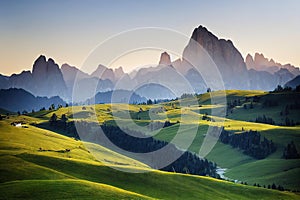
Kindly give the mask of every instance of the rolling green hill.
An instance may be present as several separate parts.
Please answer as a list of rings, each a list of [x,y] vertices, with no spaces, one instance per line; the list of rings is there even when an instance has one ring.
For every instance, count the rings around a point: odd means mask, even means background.
[[[257,117],[261,117],[264,115],[273,119],[276,124],[285,124],[286,117],[295,122],[300,122],[299,109],[291,108],[289,106],[296,104],[300,104],[300,93],[292,92],[286,92],[284,93],[271,93],[261,96],[258,102],[253,102],[253,108],[249,109],[250,102],[242,102],[242,106],[236,106],[233,110],[233,112],[228,115],[228,118],[241,120],[246,121],[255,121]],[[248,105],[248,109],[244,109],[243,105]],[[286,108],[288,108],[287,111],[288,114],[286,114]]]
[[[0,195],[1,199],[23,198],[30,199],[58,199],[56,198],[93,199],[97,198],[106,199],[225,199],[250,199],[257,198],[272,199],[276,198],[287,199],[299,199],[298,194],[287,192],[282,192],[238,184],[214,179],[207,177],[203,177],[156,171],[145,173],[128,173],[113,169],[96,160],[86,149],[84,144],[80,141],[46,130],[30,125],[32,123],[38,123],[42,121],[41,119],[24,116],[17,117],[12,115],[9,119],[0,121],[1,154],[0,167],[1,174]],[[133,167],[142,171],[147,170],[147,166],[124,156],[109,152],[106,148],[94,146],[98,148],[104,159],[111,160],[114,166],[129,168]],[[14,127],[9,124],[14,121],[22,121],[26,124],[27,128]],[[69,153],[64,150],[70,149]]]
[[[254,117],[265,114],[272,117],[279,122],[278,114],[286,105],[291,104],[296,100],[288,94],[273,94],[256,91],[227,91],[227,102],[232,102],[240,100],[240,105],[234,106],[226,118],[222,118],[210,115],[212,109],[225,107],[225,105],[210,105],[210,97],[208,93],[196,97],[201,106],[193,104],[188,98],[158,105],[129,105],[119,104],[109,105],[105,104],[97,105],[68,107],[50,111],[42,111],[19,116],[11,116],[0,121],[0,166],[1,176],[0,183],[1,199],[14,198],[32,198],[31,194],[41,191],[33,197],[46,199],[61,198],[69,198],[144,199],[155,198],[162,199],[274,199],[299,199],[298,193],[283,192],[223,181],[211,178],[157,171],[129,174],[112,168],[134,169],[142,172],[150,170],[148,166],[132,159],[95,144],[83,142],[69,136],[62,130],[55,130],[49,126],[48,121],[54,112],[60,120],[61,115],[65,114],[69,121],[76,120],[96,121],[103,123],[114,125],[117,120],[131,128],[136,128],[134,124],[130,125],[126,111],[130,110],[130,116],[141,128],[145,134],[154,134],[151,130],[146,127],[151,121],[152,117],[161,122],[168,120],[176,124],[160,130],[154,137],[160,140],[171,141],[177,133],[184,140],[190,139],[195,131],[197,134],[188,150],[193,152],[198,153],[207,130],[208,126],[221,126],[238,134],[245,130],[256,130],[276,144],[277,148],[276,152],[264,159],[258,160],[244,154],[241,150],[218,142],[206,158],[217,163],[219,167],[226,168],[225,176],[234,179],[245,182],[249,185],[258,184],[262,186],[272,184],[281,185],[288,189],[299,190],[300,159],[286,160],[282,158],[283,149],[290,141],[294,141],[298,150],[300,149],[300,126],[283,126],[252,122]],[[278,99],[276,106],[265,107],[264,102],[269,99]],[[27,128],[11,127],[10,122],[23,121]],[[242,104],[250,104],[254,97],[259,97],[259,102],[252,102],[254,108],[246,110]],[[297,121],[299,117],[295,110],[291,110],[287,116]],[[179,101],[184,101],[189,105],[180,109]],[[205,111],[212,120],[202,120]],[[93,156],[87,149],[93,149]],[[179,126],[182,131],[178,133]],[[117,113],[116,117],[113,112]]]
[[[5,115],[8,113],[9,114],[15,114],[13,112],[5,110],[5,109],[0,108],[0,114]]]
[[[257,130],[268,139],[273,140],[277,147],[277,151],[262,161],[253,158],[243,154],[241,150],[235,149],[228,145],[218,142],[206,158],[217,163],[221,167],[227,169],[225,175],[231,178],[251,184],[258,183],[261,185],[277,184],[289,189],[296,190],[300,190],[300,182],[289,177],[299,177],[300,162],[299,159],[290,161],[282,158],[283,150],[289,142],[294,141],[299,152],[300,150],[300,126],[282,126],[251,122],[254,118],[265,114],[275,118],[285,106],[295,102],[293,95],[297,97],[300,93],[269,93],[258,91],[244,91],[230,90],[226,92],[227,102],[232,102],[240,100],[241,105],[233,107],[233,113],[229,112],[227,118],[223,118],[207,115],[215,121],[202,120],[203,113],[208,112],[212,109],[223,107],[226,105],[210,105],[210,93],[197,96],[201,106],[192,104],[196,103],[188,98],[180,100],[164,103],[160,105],[125,105],[121,104],[105,105],[85,106],[84,111],[82,106],[64,108],[54,111],[44,111],[31,114],[41,120],[49,120],[50,116],[55,113],[59,116],[66,114],[71,121],[75,111],[77,117],[87,120],[96,120],[92,117],[95,111],[97,119],[100,123],[105,123],[114,125],[116,121],[122,122],[125,126],[136,130],[136,126],[133,127],[127,122],[131,120],[124,114],[129,109],[130,115],[138,125],[142,126],[141,130],[147,134],[154,134],[149,130],[144,127],[151,122],[149,115],[162,122],[169,120],[175,123],[180,120],[180,123],[169,127],[163,128],[155,137],[160,140],[171,141],[178,132],[178,127],[181,126],[181,140],[193,139],[193,142],[189,149],[192,152],[198,153],[207,130],[208,126],[222,126],[227,130],[239,133],[243,130]],[[291,110],[288,116],[296,122],[298,119],[297,110]],[[271,178],[268,174],[269,169],[263,166],[267,165],[270,166],[272,163],[276,163],[272,166],[273,173]],[[264,102],[269,100],[276,101],[275,106],[264,106]],[[249,105],[253,101],[253,109],[244,109],[243,104]],[[179,101],[184,101],[184,104],[189,106],[180,109]],[[252,171],[256,169],[262,169],[260,173],[253,174]],[[222,92],[214,92],[214,96],[222,95]],[[197,131],[196,138],[192,138],[192,134]],[[113,108],[118,115],[113,117]],[[258,102],[253,99],[259,97]],[[185,120],[181,120],[183,115]],[[43,128],[50,128],[46,126]]]
[[[218,122],[219,117],[210,116],[214,121],[199,120],[200,125],[194,141],[189,150],[197,153],[204,139],[203,134],[206,134],[207,125],[216,126],[222,126],[226,129],[238,133],[249,130],[256,130],[268,139],[274,141],[277,147],[277,151],[265,159],[261,160],[257,160],[243,154],[241,150],[235,149],[228,145],[218,142],[212,150],[207,156],[207,159],[215,162],[221,167],[227,169],[225,175],[230,178],[245,182],[249,184],[259,183],[261,185],[278,184],[290,189],[300,190],[300,180],[296,177],[300,177],[300,159],[286,160],[282,158],[284,148],[293,140],[299,152],[300,150],[300,126],[283,126],[260,123],[253,122],[257,116],[263,116],[264,114],[273,118],[276,122],[280,123],[283,119],[280,118],[280,111],[284,109],[287,105],[295,104],[300,94],[288,92],[286,93],[268,93],[256,91],[226,91],[227,97],[227,102],[237,101],[240,99],[242,105],[233,107],[233,113],[229,113],[222,123]],[[170,141],[177,133],[176,125],[173,127],[169,127],[160,132],[156,137],[162,140]],[[207,105],[209,108],[202,104],[202,107],[191,105],[188,109],[193,110],[198,109],[200,112],[200,120],[203,113],[209,110],[221,105]],[[300,117],[297,109],[291,110],[287,116],[297,122]],[[253,102],[254,109],[244,109],[243,106],[244,103],[249,105],[253,97],[259,97],[259,102]],[[199,96],[199,102],[205,103],[210,103],[209,94],[207,93]],[[270,101],[276,102],[274,106],[265,106],[264,103]],[[183,133],[188,137],[192,134],[193,130],[188,130]],[[249,102],[245,102],[245,98],[249,98]],[[189,101],[187,98],[182,101]],[[218,96],[218,91],[214,95]],[[177,114],[179,115],[180,111],[179,109]]]

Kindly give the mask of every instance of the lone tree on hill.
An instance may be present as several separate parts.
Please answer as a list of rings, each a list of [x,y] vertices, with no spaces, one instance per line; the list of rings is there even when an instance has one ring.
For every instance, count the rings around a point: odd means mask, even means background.
[[[147,101],[147,105],[152,105],[153,103],[151,99],[148,99]]]
[[[49,121],[50,122],[50,126],[54,126],[56,124],[57,120],[57,115],[54,113],[53,113]]]
[[[67,124],[67,120],[68,120],[65,114],[62,114],[61,119],[62,124],[64,129],[66,129]]]
[[[283,158],[288,159],[295,159],[300,158],[300,157],[299,153],[298,153],[295,145],[293,141],[290,141],[292,142],[288,144],[287,147],[284,148],[283,154]]]

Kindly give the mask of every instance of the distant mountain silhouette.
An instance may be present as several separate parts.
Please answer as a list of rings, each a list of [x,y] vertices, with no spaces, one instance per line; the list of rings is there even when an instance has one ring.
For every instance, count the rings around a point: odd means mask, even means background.
[[[115,91],[100,92],[95,95],[96,96],[92,98],[87,100],[86,103],[90,104],[91,103],[101,104],[110,103],[127,103],[131,104],[142,103],[146,103],[147,101],[147,99],[138,95],[134,92],[125,90],[113,90]]]
[[[36,96],[45,96],[49,97],[54,96],[59,96],[64,98],[68,97],[66,95],[67,88],[65,83],[61,72],[58,65],[55,63],[53,59],[49,58],[47,62],[46,57],[41,55],[38,59],[34,62],[32,72],[28,71],[24,71],[19,74],[14,74],[9,77],[5,78],[1,77],[0,82],[1,89],[16,88],[20,88],[24,89],[28,91]]]
[[[254,58],[249,54],[246,57],[245,62],[248,69],[254,69],[258,71],[266,71],[272,74],[273,74],[281,69],[286,69],[290,72],[295,76],[300,75],[300,69],[290,64],[286,64],[282,65],[282,64],[276,62],[272,59],[265,58],[263,54],[255,53]]]
[[[253,69],[249,69],[251,70],[248,70],[248,75],[250,83],[250,85],[249,89],[252,90],[263,90],[270,91],[275,89],[275,88],[279,83],[278,79],[272,74],[268,72],[264,71],[257,71]]]
[[[176,97],[176,95],[169,89],[163,86],[158,84],[150,83],[151,84],[146,84],[136,89],[135,93],[139,95],[148,99],[175,99]]]
[[[24,111],[31,112],[32,110],[37,111],[44,107],[47,109],[53,104],[57,107],[59,105],[63,105],[64,107],[66,103],[59,97],[58,96],[49,98],[45,97],[36,97],[30,93],[24,90],[24,89],[11,88],[9,89],[1,89],[0,92],[0,108],[10,111],[17,112],[19,111],[22,112]]]
[[[68,89],[72,91],[74,85],[75,79],[80,80],[90,78],[89,74],[85,73],[73,66],[71,66],[67,64],[63,64],[61,67],[61,71],[65,82]]]
[[[190,41],[184,50],[183,54],[183,58],[188,58],[196,60],[197,58],[200,59],[207,55],[203,55],[203,51],[199,51],[194,45],[195,41],[203,47],[209,55],[216,65],[222,76],[224,82],[225,88],[230,89],[247,89],[249,86],[249,82],[247,70],[245,63],[241,54],[230,40],[220,39],[213,34],[204,27],[200,26],[194,29]],[[202,65],[196,67],[203,68],[211,67]],[[189,56],[194,54],[193,59]]]
[[[56,64],[52,58],[49,58],[47,62],[45,56],[40,56],[35,62],[33,66],[32,72],[33,84],[33,93],[38,96],[49,96],[47,97],[55,96],[57,95],[62,97],[66,97],[66,89],[67,91],[66,85],[64,81],[63,76],[58,65]]]
[[[95,77],[102,80],[109,80],[113,83],[117,82],[120,78],[124,76],[125,74],[122,67],[120,67],[114,70],[100,64],[96,70],[90,75],[93,77]]]
[[[9,83],[8,80],[9,82],[9,77],[5,76],[4,76],[0,74],[0,87],[1,89],[5,89],[9,88]]]
[[[212,68],[217,68],[226,89],[242,89],[265,90],[272,90],[279,85],[284,85],[296,76],[300,74],[299,68],[293,66],[289,64],[283,65],[274,61],[275,60],[265,58],[263,54],[247,55],[245,60],[232,41],[219,38],[203,26],[199,26],[192,32],[190,40],[184,50],[181,58],[171,62],[170,55],[166,52],[162,53],[158,64],[145,68],[141,68],[129,74],[125,73],[122,67],[115,69],[111,69],[99,64],[96,70],[92,73],[88,74],[75,67],[63,63],[61,70],[51,57],[46,61],[46,57],[42,55],[37,58],[33,65],[32,71],[24,71],[19,74],[14,74],[10,76],[6,76],[0,75],[0,89],[17,88],[21,88],[31,93],[36,96],[47,96],[45,97],[59,96],[66,101],[84,102],[87,99],[93,98],[99,92],[103,93],[113,90],[119,90],[136,91],[136,94],[149,98],[171,98],[181,96],[181,94],[193,92],[200,93],[206,92],[208,85],[214,86],[218,82]]]
[[[112,81],[108,79],[102,80],[83,72],[75,67],[71,66],[67,64],[63,64],[61,68],[61,69],[65,83],[66,81],[68,98],[70,101],[73,97],[76,102],[78,102],[83,101],[94,96],[95,92],[99,92],[108,91],[113,89],[114,85]],[[73,95],[73,90],[79,91],[80,92],[76,92],[76,96],[74,98]]]
[[[278,85],[280,85],[282,86],[286,83],[291,80],[295,77],[289,70],[285,68],[281,68],[280,70],[274,73],[275,77],[278,78]]]
[[[286,83],[285,86],[293,88],[293,89],[300,85],[300,75],[298,75],[298,76],[291,80]]]
[[[206,91],[208,86],[206,81],[208,78],[207,73],[212,81],[216,81],[213,73],[210,73],[210,67],[215,64],[221,75],[226,89],[242,89],[265,90],[272,90],[279,85],[283,85],[294,77],[294,73],[297,73],[298,68],[288,65],[284,65],[280,68],[273,69],[272,74],[270,71],[273,67],[269,66],[268,71],[260,70],[256,68],[247,69],[246,64],[241,54],[230,40],[219,39],[204,27],[200,26],[193,31],[190,41],[185,48],[183,52],[182,59],[178,59],[172,62],[168,53],[164,51],[161,55],[159,65],[146,68],[141,68],[132,75],[132,81],[137,85],[147,85],[143,90],[143,96],[147,97],[152,96],[154,97],[153,93],[161,93],[166,99],[175,94],[162,89],[170,85],[175,86],[171,88],[176,88],[180,91],[181,88],[187,89],[187,81],[193,89],[193,92],[202,93]],[[266,59],[257,54],[254,62],[264,63]],[[205,72],[203,77],[195,67]],[[246,60],[249,62],[254,59],[249,55]],[[193,61],[194,67],[190,62],[187,58]],[[208,60],[211,59],[212,61],[204,62],[201,60]],[[198,43],[203,49],[194,44]],[[126,83],[123,89],[126,89]],[[159,83],[162,83],[159,88]]]
[[[167,52],[163,52],[161,55],[159,63],[161,65],[171,65],[171,61],[170,56]]]

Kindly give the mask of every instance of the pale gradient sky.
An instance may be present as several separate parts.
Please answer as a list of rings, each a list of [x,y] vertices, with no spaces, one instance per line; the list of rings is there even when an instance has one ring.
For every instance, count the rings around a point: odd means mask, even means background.
[[[173,29],[190,36],[194,28],[202,24],[220,38],[231,39],[244,57],[248,53],[262,52],[267,57],[271,58],[283,64],[290,63],[300,67],[300,0],[288,0],[284,1],[276,0],[226,0],[222,1],[212,0],[203,1],[199,0],[166,0],[162,1],[156,0],[147,1],[143,0],[136,1],[126,0],[103,1],[99,0],[63,0],[40,1],[36,0],[0,0],[0,73],[7,75],[31,69],[35,59],[41,54],[51,57],[60,65],[64,63],[80,67],[90,51],[107,38],[122,31],[140,27],[160,27]],[[122,61],[126,71],[133,65],[157,63],[159,59],[159,52],[155,53],[151,52],[141,63],[132,61],[133,55]]]

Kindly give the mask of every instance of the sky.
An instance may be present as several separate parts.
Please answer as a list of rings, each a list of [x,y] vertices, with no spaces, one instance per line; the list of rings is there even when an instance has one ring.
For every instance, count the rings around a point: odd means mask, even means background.
[[[232,40],[234,44],[244,57],[249,53],[253,54],[258,52],[283,64],[290,63],[300,67],[300,0],[288,0],[284,1],[278,0],[226,0],[222,1],[212,0],[166,0],[162,1],[156,0],[84,0],[53,0],[49,1],[29,0],[0,0],[0,74],[8,75],[31,69],[34,61],[41,54],[52,58],[60,65],[66,63],[80,68],[93,49],[109,38],[122,32],[143,27],[157,27],[165,29],[172,29],[190,37],[193,29],[201,25],[205,26],[218,37]],[[116,61],[112,62],[110,67],[117,67],[122,65],[126,72],[133,68],[144,64],[157,63],[162,50],[154,51],[147,50],[126,56]],[[185,43],[178,45],[178,49],[183,50]],[[118,45],[111,48],[118,48]]]

